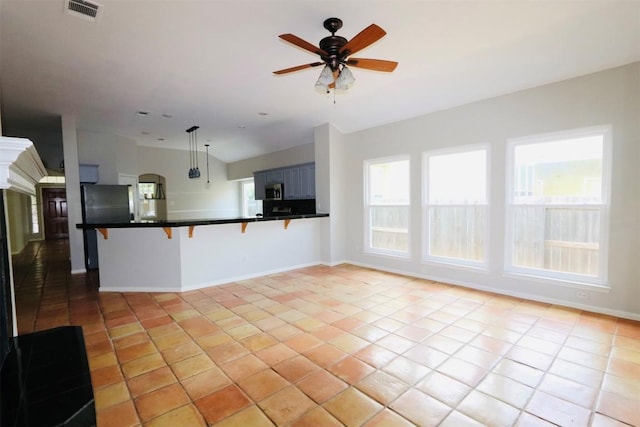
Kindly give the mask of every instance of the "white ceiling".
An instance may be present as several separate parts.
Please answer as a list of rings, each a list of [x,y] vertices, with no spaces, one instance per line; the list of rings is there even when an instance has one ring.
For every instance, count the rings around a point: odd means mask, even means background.
[[[313,127],[329,122],[345,134],[482,99],[577,76],[640,60],[640,1],[476,1],[258,0],[201,1],[181,0],[97,0],[104,6],[98,22],[89,22],[64,13],[63,0],[0,0],[0,51],[3,127],[54,127],[60,114],[76,115],[80,129],[112,133],[133,139],[140,145],[188,150],[187,128],[199,124],[198,144],[210,143],[210,153],[227,163],[313,141]],[[387,31],[387,36],[354,56],[399,61],[397,69],[391,74],[352,68],[357,83],[347,93],[329,97],[314,90],[320,67],[280,76],[273,75],[271,71],[317,61],[317,57],[278,38],[279,33],[292,33],[315,45],[329,33],[322,26],[324,20],[335,15],[345,22],[338,34],[349,39],[373,22]],[[150,112],[146,118],[136,115],[138,109]]]

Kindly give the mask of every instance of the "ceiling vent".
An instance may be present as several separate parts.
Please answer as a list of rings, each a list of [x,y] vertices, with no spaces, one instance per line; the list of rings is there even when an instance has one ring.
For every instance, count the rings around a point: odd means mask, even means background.
[[[65,12],[71,15],[87,20],[92,21],[96,21],[100,17],[102,9],[102,5],[98,3],[92,1],[80,0],[64,0],[64,8]]]

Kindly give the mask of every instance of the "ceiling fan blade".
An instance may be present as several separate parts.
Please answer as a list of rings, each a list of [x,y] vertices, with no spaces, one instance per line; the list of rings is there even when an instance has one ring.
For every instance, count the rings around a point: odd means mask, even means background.
[[[384,60],[375,59],[355,58],[351,58],[346,61],[346,64],[350,66],[372,70],[376,71],[389,72],[394,71],[398,64],[397,62]]]
[[[371,24],[355,36],[343,46],[340,50],[341,55],[347,52],[348,56],[367,47],[386,35],[386,32],[381,28],[375,24]]]
[[[312,53],[322,56],[328,56],[328,53],[316,46],[292,34],[283,34],[278,37],[284,40],[295,45]]]
[[[311,63],[297,66],[289,68],[276,71],[272,72],[275,74],[279,74],[278,75],[297,71],[318,66],[320,65],[324,65],[324,62],[313,62],[315,63]]]

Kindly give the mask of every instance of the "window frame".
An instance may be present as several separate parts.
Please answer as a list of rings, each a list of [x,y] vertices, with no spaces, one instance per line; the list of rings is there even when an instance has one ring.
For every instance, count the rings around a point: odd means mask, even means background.
[[[154,199],[153,197],[146,197],[147,194],[154,195],[156,191],[157,186],[157,182],[151,181],[139,181],[137,188],[137,195],[139,202],[139,210],[140,220],[145,221],[154,221],[158,220],[159,216],[159,208],[158,199]],[[144,193],[142,188],[148,185],[152,185],[150,193]],[[154,212],[151,216],[148,212]]]
[[[39,208],[38,197],[34,194],[30,196],[30,230],[32,235],[39,235],[42,231],[40,216],[40,210]]]
[[[255,182],[253,178],[248,179],[240,180],[240,188],[241,208],[241,212],[243,217],[249,217],[249,204],[247,198],[247,193],[246,186],[250,184],[254,185],[254,200],[257,204],[257,202],[262,202],[261,200],[255,199]],[[259,211],[263,210],[261,205],[260,207]]]
[[[422,195],[421,218],[423,234],[422,237],[422,262],[427,264],[431,263],[441,265],[445,265],[483,270],[487,271],[489,269],[490,239],[491,197],[490,175],[491,167],[490,163],[491,157],[491,146],[487,143],[474,144],[426,151],[422,153]],[[446,257],[430,254],[430,224],[429,209],[432,205],[429,202],[429,158],[443,155],[460,154],[475,151],[485,151],[485,201],[484,205],[459,204],[455,205],[433,205],[436,206],[484,206],[485,208],[483,247],[484,259],[481,261],[477,261],[461,258]]]
[[[411,189],[412,185],[411,178],[411,160],[410,155],[400,155],[364,160],[363,165],[364,179],[363,216],[364,221],[363,252],[397,259],[410,259],[412,243],[411,234]],[[408,188],[409,199],[406,205],[371,205],[370,200],[370,166],[378,164],[390,163],[406,161],[409,169]],[[395,250],[376,248],[371,245],[371,237],[372,233],[371,226],[371,216],[370,207],[375,206],[406,207],[408,211],[407,240],[407,252]]]
[[[608,260],[609,250],[612,168],[612,125],[602,125],[527,136],[508,139],[507,144],[506,156],[505,195],[505,216],[504,275],[528,278],[543,283],[571,287],[598,289],[609,289],[608,276]],[[557,207],[570,206],[585,206],[600,207],[600,221],[599,230],[600,236],[598,252],[598,276],[519,266],[513,264],[514,248],[513,242],[514,236],[514,206],[525,206],[530,204],[514,205],[514,196],[515,150],[517,146],[568,140],[592,136],[602,135],[602,165],[601,198],[600,203],[584,203],[580,205],[561,203],[545,205]],[[534,204],[533,206],[544,206],[544,204]]]

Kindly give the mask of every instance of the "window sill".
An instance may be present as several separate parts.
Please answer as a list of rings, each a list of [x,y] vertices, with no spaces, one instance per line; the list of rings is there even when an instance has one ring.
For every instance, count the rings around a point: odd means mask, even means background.
[[[421,262],[425,265],[436,267],[452,268],[457,269],[471,271],[478,273],[489,273],[488,265],[477,263],[468,263],[451,261],[443,258],[434,258],[430,257],[428,258],[423,258]]]
[[[386,252],[383,251],[367,250],[366,249],[362,252],[366,255],[375,256],[390,259],[405,261],[410,261],[412,256],[408,253]]]
[[[542,284],[554,286],[560,286],[570,288],[593,291],[593,292],[608,293],[611,291],[611,287],[607,285],[586,282],[582,282],[575,280],[564,279],[533,275],[532,274],[513,272],[504,272],[503,277],[530,281]]]

